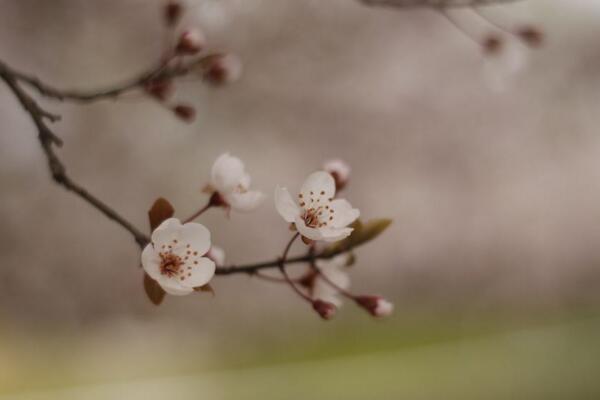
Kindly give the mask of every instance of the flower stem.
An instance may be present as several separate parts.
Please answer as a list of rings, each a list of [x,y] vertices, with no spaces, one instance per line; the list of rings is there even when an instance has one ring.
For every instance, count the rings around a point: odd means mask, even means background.
[[[212,203],[210,200],[207,204],[191,216],[184,221],[184,223],[187,223],[192,221],[198,217],[214,205]]]
[[[285,263],[290,249],[295,240],[301,235],[297,232],[288,243],[284,251],[279,263],[279,268],[282,273],[285,280],[300,297],[312,304],[313,300],[309,296],[304,293],[296,286],[294,282],[287,273],[285,269]]]

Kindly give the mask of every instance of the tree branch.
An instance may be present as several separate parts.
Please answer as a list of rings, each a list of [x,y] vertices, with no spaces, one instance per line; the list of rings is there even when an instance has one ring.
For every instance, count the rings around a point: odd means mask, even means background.
[[[10,89],[34,123],[38,131],[38,138],[47,160],[49,169],[53,179],[58,184],[64,187],[65,189],[74,193],[97,209],[107,217],[118,224],[131,233],[140,247],[144,246],[149,242],[149,238],[135,227],[128,221],[109,206],[96,197],[91,194],[84,188],[75,182],[68,176],[64,165],[54,151],[54,145],[61,146],[63,141],[46,125],[45,119],[52,121],[56,121],[59,117],[42,109],[20,86],[19,82],[24,75],[16,73],[4,63],[0,61],[0,77]],[[40,87],[47,87],[43,85]]]

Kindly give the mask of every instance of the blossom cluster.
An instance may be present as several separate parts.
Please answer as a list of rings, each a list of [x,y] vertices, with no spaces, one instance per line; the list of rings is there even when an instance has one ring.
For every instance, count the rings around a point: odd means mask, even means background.
[[[338,245],[352,234],[360,212],[347,201],[335,195],[349,183],[350,167],[342,160],[333,160],[323,164],[323,169],[312,173],[308,176],[294,197],[287,188],[276,186],[274,193],[274,207],[294,233],[279,262],[282,277],[265,276],[257,273],[259,277],[288,284],[325,319],[330,319],[341,305],[343,296],[350,299],[376,317],[389,315],[393,308],[392,304],[378,296],[352,294],[348,290],[350,283],[348,268],[354,258],[349,249],[338,251],[335,256],[325,255],[323,248],[328,243]],[[228,212],[250,212],[256,210],[264,201],[266,197],[261,191],[251,189],[251,178],[240,159],[227,153],[218,157],[212,167],[209,181],[204,190],[209,196],[207,204],[189,218],[182,221],[174,216],[174,210],[166,200],[159,198],[149,213],[152,230],[151,241],[141,252],[141,263],[145,272],[146,291],[155,303],[159,304],[165,294],[179,296],[186,295],[198,290],[212,290],[209,284],[220,268],[224,268],[225,254],[223,249],[212,244],[210,231],[205,225],[193,221],[210,208],[223,208]],[[286,270],[286,256],[295,238],[300,238],[308,246],[307,270],[300,276],[291,279]]]

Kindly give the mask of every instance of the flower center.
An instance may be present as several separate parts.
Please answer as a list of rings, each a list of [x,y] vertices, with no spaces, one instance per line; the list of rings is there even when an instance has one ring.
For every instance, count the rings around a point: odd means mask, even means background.
[[[184,263],[183,262],[180,257],[172,253],[160,253],[161,261],[160,270],[161,274],[171,277],[177,275],[181,268]]]
[[[302,193],[298,195],[301,207],[305,210],[302,217],[307,227],[316,228],[326,227],[334,218],[334,210],[330,205],[333,199],[331,198],[326,198],[324,190],[316,194],[312,191],[306,196]]]

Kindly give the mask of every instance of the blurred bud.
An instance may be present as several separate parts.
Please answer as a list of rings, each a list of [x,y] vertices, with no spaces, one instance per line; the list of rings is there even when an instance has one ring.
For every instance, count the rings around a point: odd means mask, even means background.
[[[357,296],[355,300],[357,304],[367,310],[372,316],[379,317],[385,317],[391,315],[394,307],[392,303],[386,300],[379,296]]]
[[[323,169],[332,175],[335,181],[336,191],[342,190],[348,183],[351,169],[347,163],[340,159],[333,159],[326,161],[323,165]]]
[[[169,79],[158,79],[150,81],[145,84],[144,89],[149,95],[161,101],[165,101],[172,95],[174,91],[174,87],[173,82]]]
[[[196,112],[194,108],[190,106],[181,104],[172,108],[173,111],[177,117],[185,121],[186,122],[192,122],[194,121],[196,116]]]
[[[535,48],[539,47],[543,44],[544,36],[543,32],[536,27],[532,26],[527,26],[521,28],[517,30],[517,34],[522,41],[529,46]]]
[[[323,301],[318,299],[313,301],[312,305],[314,310],[325,320],[329,320],[333,318],[337,310],[336,306],[329,302]]]
[[[169,0],[165,7],[164,12],[164,16],[166,24],[170,27],[174,27],[180,20],[183,13],[183,5],[179,1],[175,0]]]
[[[209,204],[213,207],[229,207],[229,205],[223,197],[218,191],[214,191],[211,196],[209,200]]]
[[[483,50],[486,54],[495,54],[499,53],[502,49],[503,42],[501,38],[499,36],[495,35],[490,35],[482,42]]]
[[[178,54],[193,55],[198,53],[204,48],[206,44],[206,40],[203,33],[200,30],[194,29],[192,30],[188,30],[182,33],[179,39],[178,43],[176,47],[176,51]]]
[[[203,60],[203,79],[208,82],[217,86],[234,82],[240,78],[242,71],[242,64],[238,57],[232,54],[215,54],[207,57]]]
[[[223,266],[225,263],[225,254],[224,250],[220,247],[214,245],[213,244],[207,253],[206,252],[206,257],[210,259],[218,266]]]

